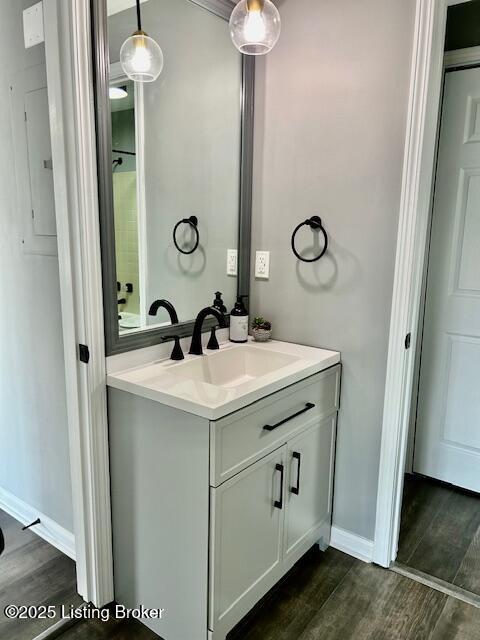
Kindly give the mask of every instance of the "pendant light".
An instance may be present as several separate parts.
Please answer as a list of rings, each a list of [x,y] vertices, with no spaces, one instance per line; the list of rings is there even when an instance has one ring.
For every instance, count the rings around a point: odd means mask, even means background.
[[[264,55],[271,51],[277,42],[281,32],[281,21],[279,12],[271,0],[240,0],[232,12],[230,20],[230,35],[235,46],[242,54],[253,55]]]
[[[162,71],[164,62],[162,50],[155,40],[150,37],[142,30],[141,21],[140,0],[136,0],[137,22],[137,29],[123,44],[120,51],[120,62],[123,70],[131,80],[142,83],[155,81]]]

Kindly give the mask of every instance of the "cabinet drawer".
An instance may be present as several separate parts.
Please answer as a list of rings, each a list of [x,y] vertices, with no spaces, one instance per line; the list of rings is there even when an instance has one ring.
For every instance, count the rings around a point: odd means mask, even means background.
[[[292,436],[316,421],[325,417],[338,410],[340,378],[340,365],[331,368],[284,389],[224,418],[210,423],[211,454],[210,473],[210,486],[217,486],[246,467],[283,444]]]

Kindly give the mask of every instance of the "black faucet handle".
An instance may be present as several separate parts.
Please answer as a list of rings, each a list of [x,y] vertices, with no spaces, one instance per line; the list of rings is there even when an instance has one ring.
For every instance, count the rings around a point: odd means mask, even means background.
[[[177,335],[168,335],[161,338],[162,342],[168,342],[173,340],[175,342],[174,347],[171,354],[171,360],[177,361],[184,360],[184,355],[180,343],[180,337]]]
[[[216,330],[218,327],[218,325],[216,325],[211,328],[211,332],[209,341],[207,345],[207,349],[212,350],[218,350],[219,348],[219,344],[216,335]]]

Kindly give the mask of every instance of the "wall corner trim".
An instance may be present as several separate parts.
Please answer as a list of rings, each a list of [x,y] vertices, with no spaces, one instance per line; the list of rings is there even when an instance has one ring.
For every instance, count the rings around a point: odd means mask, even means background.
[[[332,526],[331,535],[331,546],[336,549],[367,563],[371,563],[373,559],[374,541],[363,537],[336,526]]]
[[[29,524],[39,517],[42,523],[31,530],[37,535],[66,555],[75,561],[76,559],[75,541],[74,534],[63,527],[22,500],[0,487],[0,508],[22,524],[25,525]]]

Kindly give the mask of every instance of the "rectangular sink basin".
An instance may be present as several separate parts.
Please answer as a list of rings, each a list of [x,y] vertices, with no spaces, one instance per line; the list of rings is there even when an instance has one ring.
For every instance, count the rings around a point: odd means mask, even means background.
[[[298,362],[299,358],[288,354],[271,352],[248,346],[240,348],[216,352],[208,357],[201,357],[184,363],[173,365],[170,371],[173,375],[183,378],[203,382],[228,389],[238,387],[253,380],[274,372],[287,366]]]
[[[215,420],[340,362],[340,353],[333,351],[275,341],[260,344],[250,341],[245,344],[222,343],[217,351],[204,350],[204,356],[185,355],[185,360],[176,363],[168,358],[107,375],[108,386],[152,400],[211,420]]]

